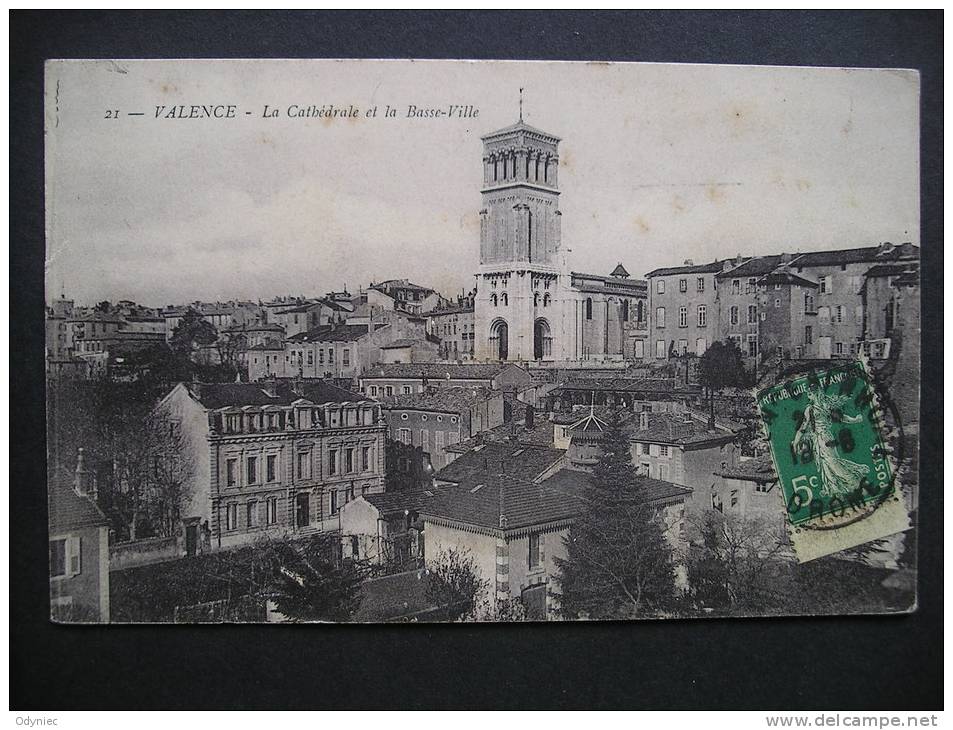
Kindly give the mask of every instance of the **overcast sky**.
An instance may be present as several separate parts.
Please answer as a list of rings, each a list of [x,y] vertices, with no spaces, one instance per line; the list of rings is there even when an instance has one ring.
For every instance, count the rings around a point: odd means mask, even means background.
[[[568,63],[280,61],[124,61],[51,63],[47,77],[48,297],[63,289],[80,303],[128,298],[153,306],[196,300],[265,299],[281,294],[316,294],[387,278],[409,278],[450,295],[471,287],[478,262],[482,135],[518,120],[518,89],[523,86],[525,122],[561,137],[559,176],[564,244],[573,269],[607,274],[620,260],[634,277],[660,266],[746,254],[802,251],[872,245],[884,241],[919,243],[918,82],[914,72],[790,68]],[[235,104],[238,117],[232,120],[154,119],[156,105]],[[363,114],[355,120],[290,119],[285,114],[290,104],[356,106]],[[480,113],[475,119],[407,119],[409,104],[422,108],[472,104]],[[261,118],[265,103],[281,112],[278,119]],[[397,118],[383,119],[385,103],[399,110]],[[362,116],[376,104],[377,119]],[[103,118],[115,108],[119,119]]]

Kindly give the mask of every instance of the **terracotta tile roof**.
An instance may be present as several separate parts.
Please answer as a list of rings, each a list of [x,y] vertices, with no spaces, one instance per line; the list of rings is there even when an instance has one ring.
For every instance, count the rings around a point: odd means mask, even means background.
[[[726,478],[763,483],[776,481],[777,477],[772,458],[768,455],[739,462],[735,467],[715,471],[715,475]]]
[[[108,520],[91,498],[81,496],[74,491],[71,475],[65,471],[60,471],[50,477],[48,487],[49,509],[49,528],[51,535],[77,528],[108,526]]]
[[[772,255],[768,256],[760,256],[749,259],[740,265],[726,270],[716,274],[716,279],[729,279],[762,276],[768,274],[783,262],[783,255]]]
[[[226,407],[259,406],[273,405],[286,406],[298,400],[305,400],[317,405],[325,403],[355,402],[367,400],[364,395],[320,381],[302,382],[301,393],[295,392],[293,383],[289,381],[279,381],[275,383],[274,397],[269,394],[262,383],[183,383],[194,398],[206,408],[212,410]]]
[[[448,388],[435,388],[433,392],[404,394],[393,396],[383,407],[389,410],[413,410],[463,414],[473,405],[487,400],[493,393],[487,389],[478,388],[446,387]]]
[[[451,379],[490,380],[499,374],[505,366],[498,364],[467,364],[441,363],[388,363],[374,366],[361,376],[365,378],[394,378],[442,380]]]
[[[654,269],[645,275],[647,278],[659,276],[666,276],[680,274],[717,273],[722,271],[726,264],[725,261],[716,260],[710,263],[686,265],[678,267],[666,267]]]
[[[433,477],[438,481],[451,482],[465,486],[472,486],[498,473],[517,475],[525,479],[534,480],[566,456],[564,451],[551,448],[544,448],[516,443],[486,442],[459,457],[436,473]]]
[[[288,337],[287,342],[299,344],[307,342],[349,342],[358,340],[368,334],[368,326],[363,324],[337,325],[336,326],[326,325]],[[375,324],[375,331],[389,325]]]
[[[877,246],[805,253],[797,257],[794,265],[798,267],[824,266],[856,263],[888,261],[904,258],[913,259],[919,259],[919,247],[906,244],[892,245],[888,248],[882,244]]]
[[[691,488],[666,481],[640,475],[638,483],[647,501],[651,503],[671,500],[672,499],[688,497],[693,492]],[[566,493],[582,494],[584,489],[588,486],[592,476],[587,472],[568,469],[562,469],[541,483]]]
[[[401,513],[406,510],[417,511],[434,499],[436,495],[440,492],[439,488],[435,487],[430,489],[420,490],[386,492],[375,494],[363,495],[363,499],[377,508],[382,515]]]
[[[708,430],[708,417],[702,414],[693,412],[683,413],[645,413],[646,427],[641,427],[641,414],[634,414],[624,423],[624,429],[631,440],[676,445],[697,445],[713,442],[721,442],[734,436],[741,426],[724,418],[716,417],[715,422],[716,430],[712,432]]]

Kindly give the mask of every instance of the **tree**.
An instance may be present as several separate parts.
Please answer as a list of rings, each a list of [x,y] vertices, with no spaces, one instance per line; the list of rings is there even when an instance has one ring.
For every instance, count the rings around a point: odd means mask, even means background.
[[[647,478],[639,476],[632,464],[629,440],[624,430],[620,411],[613,410],[602,437],[602,455],[594,470],[582,513],[574,522],[565,541],[567,558],[556,560],[559,573],[556,579],[560,587],[560,611],[564,617],[627,618],[658,614],[671,605],[675,597],[674,569],[672,548],[665,535],[664,516],[657,507],[649,502],[645,487]]]
[[[319,533],[297,541],[277,540],[266,546],[267,585],[263,592],[274,602],[277,610],[292,621],[348,621],[361,605],[361,583],[368,577],[369,567],[365,561],[341,558],[340,534],[334,533]]]
[[[749,615],[777,612],[783,602],[781,584],[786,566],[781,560],[784,541],[776,523],[768,520],[749,519],[726,515],[711,509],[698,519],[700,539],[690,550],[688,564],[689,597],[696,607],[713,610],[721,613]]]
[[[170,340],[170,344],[174,353],[181,357],[191,358],[196,349],[214,344],[218,338],[218,333],[214,325],[204,319],[200,312],[190,307],[183,315],[178,324],[174,329]]]
[[[701,384],[707,391],[709,400],[710,412],[708,428],[713,430],[715,426],[714,405],[714,394],[730,387],[746,387],[750,382],[750,378],[744,366],[743,354],[733,340],[715,342],[707,349],[701,357],[699,365],[699,379]]]
[[[473,619],[486,596],[490,583],[479,575],[469,551],[459,551],[452,548],[445,551],[440,551],[434,560],[428,564],[428,582],[426,588],[426,598],[431,604],[444,610],[449,620]]]

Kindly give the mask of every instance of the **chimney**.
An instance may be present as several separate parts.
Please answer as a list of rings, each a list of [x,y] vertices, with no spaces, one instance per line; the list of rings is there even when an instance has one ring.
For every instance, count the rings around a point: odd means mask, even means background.
[[[74,478],[74,488],[77,494],[81,496],[95,498],[95,493],[94,482],[91,474],[87,469],[85,463],[84,449],[79,447],[78,452],[77,463]]]
[[[694,263],[693,259],[689,258],[684,260],[684,266],[692,266],[695,264]]]
[[[525,427],[528,429],[534,429],[534,417],[535,419],[534,407],[531,405],[527,405],[525,415]]]
[[[639,412],[639,429],[644,430],[648,429],[648,412],[643,410]]]

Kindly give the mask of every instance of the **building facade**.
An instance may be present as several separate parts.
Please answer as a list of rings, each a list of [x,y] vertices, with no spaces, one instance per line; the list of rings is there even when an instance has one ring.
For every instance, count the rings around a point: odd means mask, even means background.
[[[384,488],[384,442],[386,431],[379,406],[354,393],[320,381],[290,383],[178,384],[158,405],[162,415],[179,423],[187,442],[187,455],[194,466],[180,511],[187,529],[186,540],[216,549],[246,544],[264,535],[304,535],[318,531],[339,529],[339,507],[360,494],[381,492]]]

